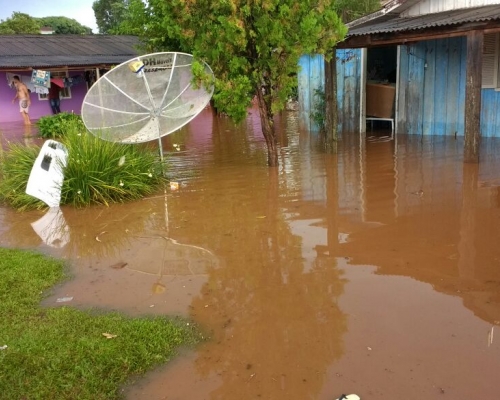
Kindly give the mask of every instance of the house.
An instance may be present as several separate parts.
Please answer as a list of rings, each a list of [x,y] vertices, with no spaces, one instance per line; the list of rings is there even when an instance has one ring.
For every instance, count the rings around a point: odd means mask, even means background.
[[[389,122],[396,132],[419,135],[442,135],[465,136],[465,161],[478,161],[479,136],[500,137],[500,40],[500,0],[393,0],[388,2],[378,11],[348,24],[349,30],[347,38],[337,46],[337,69],[339,120],[339,129],[343,132],[365,132],[368,124]],[[313,80],[310,71],[321,69],[322,60],[315,57],[305,57],[301,59],[302,71],[299,80],[299,93],[305,93],[306,109],[313,107],[312,93],[324,83]],[[390,102],[388,115],[386,106],[383,114],[380,109],[386,100]]]
[[[10,85],[13,75],[17,75],[26,83],[31,90],[31,105],[29,114],[32,121],[51,113],[51,108],[43,89],[35,88],[31,83],[33,70],[50,71],[50,77],[65,86],[61,93],[61,110],[79,114],[83,100],[90,86],[107,70],[138,55],[139,40],[133,36],[89,35],[0,35],[0,123],[14,121],[21,121],[18,103],[11,103],[16,94],[15,90]]]
[[[43,26],[45,27],[41,27],[40,32],[40,34],[54,34],[54,29],[52,27],[48,26]]]

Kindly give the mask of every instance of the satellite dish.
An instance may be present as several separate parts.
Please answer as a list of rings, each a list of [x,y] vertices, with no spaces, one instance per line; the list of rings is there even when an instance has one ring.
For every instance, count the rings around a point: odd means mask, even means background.
[[[88,130],[93,134],[105,140],[126,143],[139,143],[158,139],[161,147],[161,137],[174,132],[189,122],[207,106],[213,94],[213,83],[209,88],[202,84],[198,87],[192,84],[193,76],[191,69],[194,57],[190,54],[175,52],[163,52],[144,55],[122,63],[105,74],[93,85],[86,95],[82,107],[82,118]],[[213,77],[210,67],[205,63],[205,73]]]

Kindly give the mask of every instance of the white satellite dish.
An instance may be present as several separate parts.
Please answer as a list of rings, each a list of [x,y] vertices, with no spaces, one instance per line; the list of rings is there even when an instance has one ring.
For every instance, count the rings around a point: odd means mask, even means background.
[[[105,140],[126,143],[139,143],[158,139],[161,147],[161,137],[174,132],[189,122],[207,106],[213,94],[213,84],[208,88],[203,83],[196,88],[192,81],[193,77],[192,70],[193,56],[185,53],[171,52],[163,52],[144,55],[125,62],[107,72],[89,90],[83,102],[82,111],[82,118],[88,130],[93,134]],[[213,77],[213,73],[208,65],[204,64],[205,72]]]

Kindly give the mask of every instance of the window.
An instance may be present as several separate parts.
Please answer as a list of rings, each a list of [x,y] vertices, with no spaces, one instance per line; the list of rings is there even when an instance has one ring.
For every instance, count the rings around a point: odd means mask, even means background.
[[[58,78],[63,79],[67,77],[68,77],[68,73],[65,71],[51,71],[51,78]],[[61,89],[60,94],[60,98],[63,99],[67,99],[71,98],[71,89],[68,87],[66,87]],[[39,98],[39,100],[47,100],[47,94],[38,94]]]
[[[500,89],[499,68],[499,34],[496,33],[492,34],[484,34],[483,55],[482,78],[482,88],[491,88]]]

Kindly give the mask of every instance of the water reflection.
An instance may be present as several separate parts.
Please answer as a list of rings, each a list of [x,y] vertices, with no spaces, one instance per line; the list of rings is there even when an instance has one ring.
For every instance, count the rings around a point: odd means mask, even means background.
[[[17,213],[0,208],[0,241],[10,246],[36,247],[72,259],[76,278],[54,295],[73,294],[77,306],[99,305],[135,313],[176,313],[191,316],[211,337],[195,353],[129,391],[129,397],[135,399],[331,399],[343,392],[356,392],[372,399],[408,398],[408,387],[429,399],[442,396],[440,388],[454,398],[493,396],[500,388],[494,374],[500,366],[500,342],[491,340],[491,327],[500,321],[500,235],[499,178],[498,141],[484,140],[481,166],[462,165],[463,142],[450,138],[416,138],[403,136],[379,140],[346,134],[338,144],[338,154],[324,154],[318,137],[301,130],[295,114],[287,112],[277,122],[280,138],[280,169],[268,169],[256,110],[251,111],[245,124],[239,126],[206,110],[180,133],[164,138],[164,148],[172,152],[172,176],[181,183],[178,190],[126,205],[82,210],[62,209],[71,234],[68,243],[60,248],[46,248],[30,226],[42,213]],[[126,263],[125,268],[109,268]]]
[[[289,221],[283,207],[283,191],[277,170],[262,170],[251,180],[259,183],[257,191],[251,187],[237,189],[240,201],[236,204],[231,199],[236,193],[227,185],[232,182],[222,179],[219,189],[225,193],[217,203],[208,201],[204,210],[210,215],[215,214],[217,223],[209,229],[212,237],[224,239],[213,244],[215,253],[224,255],[226,267],[212,271],[201,295],[192,302],[195,317],[205,326],[213,326],[212,343],[207,344],[207,350],[195,361],[196,369],[202,378],[217,376],[221,383],[211,394],[211,398],[255,398],[260,395],[270,399],[285,395],[295,398],[310,398],[315,396],[324,384],[326,368],[343,354],[342,336],[346,329],[346,317],[338,305],[338,298],[342,295],[344,283],[335,258],[323,255],[310,257],[309,252],[314,251],[295,231],[311,228],[306,224],[302,226]],[[217,353],[217,360],[205,355]],[[291,204],[292,213],[298,212]]]
[[[475,313],[492,323],[500,319],[500,301],[493,307],[489,300],[497,298],[500,293],[500,272],[497,267],[500,253],[492,241],[499,236],[499,228],[494,219],[489,219],[485,216],[491,211],[492,200],[497,189],[486,185],[478,187],[480,168],[476,165],[463,165],[457,158],[459,144],[449,139],[435,139],[433,143],[425,143],[417,145],[410,139],[401,143],[397,157],[390,152],[378,152],[376,156],[383,158],[374,163],[367,159],[366,168],[370,168],[372,176],[376,176],[377,185],[364,184],[360,202],[369,221],[376,221],[380,224],[354,232],[350,235],[351,241],[342,246],[346,255],[356,264],[371,264],[379,266],[378,273],[408,275],[432,284],[437,290],[462,296]],[[481,166],[487,175],[498,166],[493,164]],[[481,272],[475,270],[479,265],[483,266]],[[476,222],[478,218],[484,219],[480,225]],[[371,189],[377,193],[372,195],[367,194]],[[476,296],[476,300],[470,301],[469,296]],[[393,156],[397,160],[392,168]]]

